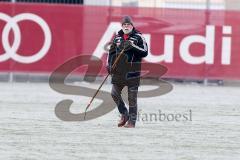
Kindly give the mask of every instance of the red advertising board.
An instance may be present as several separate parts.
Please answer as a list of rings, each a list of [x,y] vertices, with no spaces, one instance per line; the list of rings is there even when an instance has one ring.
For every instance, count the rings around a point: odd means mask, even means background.
[[[208,11],[204,10],[169,9],[155,8],[131,8],[84,6],[70,5],[20,4],[0,3],[0,35],[1,39],[0,52],[0,72],[28,72],[32,73],[39,72],[50,73],[56,68],[71,58],[79,55],[86,54],[97,56],[105,62],[107,53],[104,47],[121,27],[120,21],[122,16],[127,15],[131,15],[134,21],[134,26],[142,32],[148,44],[149,50],[149,55],[143,60],[146,66],[150,63],[162,64],[168,68],[168,72],[163,76],[172,78],[217,79],[240,79],[240,16],[240,12],[234,11],[212,10]],[[153,72],[159,68],[150,68]]]

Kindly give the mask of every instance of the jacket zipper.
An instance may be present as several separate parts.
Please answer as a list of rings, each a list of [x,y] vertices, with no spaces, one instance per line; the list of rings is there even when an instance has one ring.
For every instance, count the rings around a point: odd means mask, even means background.
[[[131,66],[132,68],[133,57],[134,59],[134,54],[133,54],[131,62]]]

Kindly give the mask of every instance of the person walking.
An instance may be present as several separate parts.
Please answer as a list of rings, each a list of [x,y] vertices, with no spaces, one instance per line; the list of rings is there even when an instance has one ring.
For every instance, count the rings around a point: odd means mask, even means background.
[[[137,115],[137,98],[138,88],[140,84],[141,64],[142,58],[148,56],[148,49],[147,44],[145,40],[140,31],[135,28],[131,16],[124,16],[121,22],[122,28],[113,39],[108,55],[107,66],[108,73],[111,74],[112,79],[111,80],[112,86],[111,95],[113,99],[116,104],[121,115],[121,118],[118,124],[118,127],[134,128],[136,123]],[[128,88],[128,93],[129,109],[127,109],[121,95],[122,90],[126,85]],[[118,56],[120,56],[117,61],[113,68],[113,65]]]

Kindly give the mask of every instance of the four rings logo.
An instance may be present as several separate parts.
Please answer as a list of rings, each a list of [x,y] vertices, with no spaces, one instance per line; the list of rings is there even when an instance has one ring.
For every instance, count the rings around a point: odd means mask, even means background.
[[[7,60],[11,58],[16,61],[18,62],[25,63],[32,63],[37,61],[44,57],[47,53],[51,45],[51,32],[47,23],[40,17],[34,14],[30,13],[25,13],[19,14],[13,17],[8,16],[7,14],[1,13],[0,14],[0,20],[7,22],[2,31],[2,45],[5,52],[6,53],[0,54],[0,62],[6,61]],[[17,51],[20,45],[21,39],[21,33],[18,25],[18,21],[19,22],[24,20],[30,20],[36,23],[42,28],[44,35],[44,42],[42,47],[38,52],[31,56],[23,56],[18,54]],[[8,41],[9,34],[12,29],[14,35],[14,39],[12,45],[9,44],[9,39]]]

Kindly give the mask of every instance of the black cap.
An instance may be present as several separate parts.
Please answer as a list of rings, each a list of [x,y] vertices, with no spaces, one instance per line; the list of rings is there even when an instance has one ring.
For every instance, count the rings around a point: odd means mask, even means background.
[[[131,23],[129,24],[133,25],[133,22],[131,17],[129,16],[124,16],[122,19],[122,25],[125,23]]]

